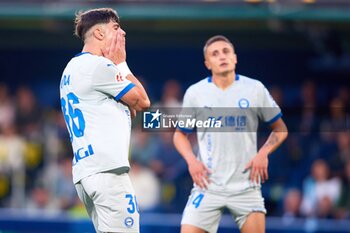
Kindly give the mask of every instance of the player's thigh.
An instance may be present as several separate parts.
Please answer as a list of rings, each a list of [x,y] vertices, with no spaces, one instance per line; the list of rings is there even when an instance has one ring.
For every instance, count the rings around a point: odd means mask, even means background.
[[[139,232],[139,213],[135,193],[130,180],[128,174],[117,175],[112,173],[99,173],[83,179],[81,182],[86,192],[92,200],[97,214],[98,224],[96,228],[103,232]]]
[[[92,200],[89,196],[85,191],[81,183],[80,182],[76,184],[75,185],[75,186],[78,196],[83,203],[85,207],[88,214],[92,221],[94,226],[97,233],[103,233],[99,231],[97,227],[98,227],[98,218],[97,213]]]
[[[75,187],[79,198],[83,203],[90,217],[91,217],[92,212],[94,205],[93,206],[93,201],[91,199],[84,190],[84,189],[81,183],[80,182],[76,184],[75,183]]]
[[[251,232],[258,233],[265,233],[265,214],[260,212],[254,212],[250,214],[249,214],[246,220],[241,229],[241,233],[253,233]]]
[[[240,230],[243,226],[247,220],[249,215],[253,213],[260,213],[264,217],[266,213],[265,205],[264,204],[264,200],[262,196],[260,188],[252,188],[242,192],[233,194],[229,197],[227,202],[227,206]]]
[[[184,225],[181,225],[181,233],[206,233],[206,231],[205,230],[195,226],[186,224],[182,224]]]
[[[181,232],[192,233],[197,233],[207,232],[214,233],[217,231],[219,223],[223,208],[225,204],[225,199],[219,195],[209,192],[203,192],[197,189],[193,189],[189,198],[186,206],[184,210],[182,220],[181,222],[182,228]]]

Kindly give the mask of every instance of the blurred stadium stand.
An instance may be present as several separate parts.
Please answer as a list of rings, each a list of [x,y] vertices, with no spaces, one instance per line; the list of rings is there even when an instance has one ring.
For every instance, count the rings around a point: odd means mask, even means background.
[[[350,232],[350,146],[349,117],[350,95],[349,85],[350,71],[350,1],[344,0],[169,0],[70,1],[27,0],[0,0],[0,208],[0,232],[48,232],[48,228],[63,232],[92,232],[92,226],[78,200],[71,182],[70,171],[71,151],[66,129],[60,112],[58,83],[63,69],[68,61],[81,50],[81,42],[73,36],[73,22],[75,12],[81,9],[106,6],[114,8],[119,12],[123,28],[127,33],[127,47],[128,63],[134,73],[143,79],[154,103],[159,105],[172,106],[181,104],[182,92],[190,85],[208,74],[203,64],[202,47],[207,38],[216,34],[226,35],[234,42],[238,57],[238,73],[257,78],[265,84],[284,111],[289,124],[292,132],[286,143],[270,159],[270,180],[262,186],[268,212],[267,232]],[[146,197],[141,219],[142,232],[178,232],[181,212],[191,188],[191,181],[182,160],[169,142],[169,135],[142,133],[137,126],[133,129],[131,158],[134,166],[132,175],[136,182],[145,182],[139,177],[146,177],[154,190],[144,190],[143,186],[137,187],[152,196],[157,189],[159,200]],[[225,215],[219,232],[230,232],[231,227],[238,232],[229,216]],[[315,193],[315,186],[327,187],[321,193],[325,198],[320,201],[307,193]],[[339,122],[345,122],[345,126],[339,126]]]

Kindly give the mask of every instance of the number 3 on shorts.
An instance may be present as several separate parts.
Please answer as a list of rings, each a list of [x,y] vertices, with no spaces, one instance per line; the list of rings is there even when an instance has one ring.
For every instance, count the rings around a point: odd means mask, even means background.
[[[129,199],[129,203],[128,204],[130,207],[127,208],[128,213],[132,214],[136,212],[135,211],[139,212],[138,204],[137,203],[136,196],[131,194],[127,194],[126,193],[125,198]]]

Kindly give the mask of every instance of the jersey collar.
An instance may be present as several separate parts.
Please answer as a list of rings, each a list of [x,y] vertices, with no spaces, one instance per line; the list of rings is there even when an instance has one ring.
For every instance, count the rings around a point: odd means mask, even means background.
[[[77,54],[73,57],[77,57],[85,54],[92,54],[89,52],[81,52]]]
[[[208,83],[211,83],[212,81],[212,76],[209,76],[207,80],[208,80]],[[238,81],[240,77],[239,78],[239,74],[236,74],[235,80]]]

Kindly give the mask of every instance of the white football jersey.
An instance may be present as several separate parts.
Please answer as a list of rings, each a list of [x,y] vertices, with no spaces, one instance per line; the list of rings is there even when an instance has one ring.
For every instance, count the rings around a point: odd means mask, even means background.
[[[211,81],[211,77],[202,80],[188,88],[185,94],[183,102],[183,106],[186,112],[192,111],[191,114],[198,119],[203,111],[213,111],[214,116],[222,122],[220,130],[201,130],[197,129],[197,138],[199,146],[199,152],[198,159],[202,161],[212,172],[210,176],[211,183],[208,188],[215,191],[230,192],[240,191],[253,186],[260,186],[260,184],[256,184],[249,181],[249,172],[244,172],[245,167],[250,160],[257,154],[257,131],[259,119],[268,123],[272,123],[279,119],[282,115],[281,111],[267,90],[261,82],[241,75],[236,75],[236,79],[232,85],[225,90],[221,90]],[[182,131],[188,133],[192,132],[195,128],[178,128]]]
[[[65,121],[69,132],[74,154],[73,161],[73,182],[77,183],[83,178],[96,173],[107,171],[122,167],[130,168],[128,159],[131,125],[130,111],[126,105],[119,101],[123,95],[136,86],[120,74],[113,62],[106,58],[85,52],[76,55],[67,65],[63,73],[60,84],[60,88],[61,106]]]

